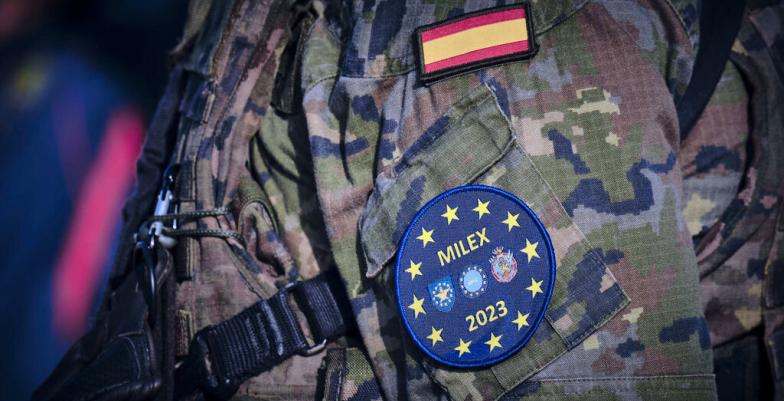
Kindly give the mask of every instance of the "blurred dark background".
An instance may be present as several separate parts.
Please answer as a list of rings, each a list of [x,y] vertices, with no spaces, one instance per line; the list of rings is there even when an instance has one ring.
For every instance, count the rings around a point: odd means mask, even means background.
[[[82,1],[54,0],[0,0],[0,326],[0,400],[25,400],[52,369],[69,345],[87,329],[100,297],[116,243],[122,204],[133,186],[135,164],[147,124],[167,77],[167,55],[179,39],[187,7],[187,0],[106,0]]]

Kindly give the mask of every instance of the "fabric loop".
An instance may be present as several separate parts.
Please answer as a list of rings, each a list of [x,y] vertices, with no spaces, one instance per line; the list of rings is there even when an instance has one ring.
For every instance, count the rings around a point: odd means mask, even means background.
[[[230,212],[228,208],[222,207],[221,208],[209,209],[167,214],[152,216],[148,221],[171,221],[176,220],[180,221],[187,220],[192,220],[204,217],[211,217],[215,216],[228,215]]]

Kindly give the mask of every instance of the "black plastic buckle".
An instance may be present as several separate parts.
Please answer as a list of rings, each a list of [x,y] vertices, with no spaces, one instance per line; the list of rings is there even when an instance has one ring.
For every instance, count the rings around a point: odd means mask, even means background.
[[[187,366],[193,371],[189,380],[195,380],[195,386],[199,388],[208,400],[227,400],[235,394],[239,386],[248,377],[230,377],[221,369],[221,365],[213,358],[212,350],[219,350],[218,343],[215,336],[219,335],[214,326],[208,326],[196,333],[191,342],[189,353],[181,367]],[[310,356],[322,351],[326,347],[327,339],[323,339],[322,341],[295,352],[303,356]],[[287,294],[296,291],[301,282],[297,281],[288,284],[279,290],[275,296],[281,298],[284,302],[288,302]],[[244,372],[249,374],[265,371],[279,363],[275,356],[264,361],[264,366],[256,366],[253,372]],[[287,358],[292,355],[288,354],[280,357]]]
[[[199,388],[204,394],[206,399],[227,400],[235,394],[241,382],[227,377],[224,372],[221,372],[219,366],[210,359],[209,337],[212,333],[212,327],[206,327],[195,335],[190,345],[190,351],[188,357],[189,363],[197,369],[197,376],[200,380],[197,384]]]

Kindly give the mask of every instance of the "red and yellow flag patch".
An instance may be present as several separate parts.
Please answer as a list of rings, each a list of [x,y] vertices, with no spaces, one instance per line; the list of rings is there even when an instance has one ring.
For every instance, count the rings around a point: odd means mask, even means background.
[[[532,26],[529,17],[528,4],[516,4],[477,12],[464,15],[434,24],[418,28],[416,34],[419,50],[419,66],[420,78],[427,83],[453,75],[492,65],[529,58],[536,53]]]

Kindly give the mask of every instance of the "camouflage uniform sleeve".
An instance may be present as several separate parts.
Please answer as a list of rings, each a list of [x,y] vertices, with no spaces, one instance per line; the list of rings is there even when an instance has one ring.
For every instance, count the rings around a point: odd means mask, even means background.
[[[779,177],[783,167],[779,154],[783,145],[779,132],[783,123],[780,108],[782,93],[781,33],[784,10],[780,4],[750,3],[722,78],[717,89],[695,128],[684,143],[680,158],[684,165],[686,205],[684,211],[695,244],[701,279],[701,298],[713,345],[719,397],[727,399],[757,399],[772,396],[781,397],[782,323],[781,294],[782,188]]]
[[[579,398],[583,396],[711,399],[715,397],[710,340],[699,300],[697,263],[683,211],[683,177],[679,160],[679,141],[673,99],[687,82],[695,46],[680,9],[667,2],[566,2],[531,5],[540,52],[529,62],[494,66],[425,86],[418,84],[410,38],[415,27],[493,5],[485,4],[455,5],[384,1],[371,5],[353,4],[345,25],[323,22],[326,31],[313,30],[302,59],[302,103],[317,193],[332,256],[349,292],[364,346],[385,398],[432,399],[442,394],[458,400],[530,397]],[[448,367],[427,359],[403,329],[396,305],[393,279],[394,251],[404,228],[423,204],[445,190],[467,183],[480,183],[505,189],[528,201],[553,238],[558,266],[552,304],[531,342],[512,357],[488,368],[468,370]]]
[[[194,209],[231,204],[235,221],[199,222],[240,230],[245,242],[187,241],[179,257],[187,278],[178,289],[178,306],[196,329],[227,318],[245,306],[266,297],[287,282],[336,268],[350,297],[359,332],[330,344],[329,352],[312,357],[296,357],[244,384],[240,394],[256,399],[307,399],[321,393],[326,399],[381,398],[393,400],[557,398],[715,399],[711,342],[714,331],[704,318],[699,279],[706,259],[696,255],[691,235],[722,220],[719,211],[732,205],[724,190],[742,184],[743,144],[743,115],[726,116],[747,100],[739,89],[741,69],[730,65],[709,110],[690,143],[680,143],[674,103],[687,85],[699,39],[697,6],[691,1],[556,1],[531,4],[531,17],[539,50],[532,60],[487,67],[424,86],[419,79],[412,39],[415,28],[474,11],[496,7],[498,2],[445,2],[381,0],[374,2],[309,2],[295,19],[277,21],[291,6],[272,1],[272,9],[237,0],[211,10],[185,64],[193,78],[186,91],[181,129],[191,136],[180,145],[188,150],[184,207]],[[530,343],[509,358],[482,369],[450,368],[428,358],[404,329],[395,295],[394,254],[406,226],[425,203],[446,190],[469,183],[498,187],[527,201],[552,237],[557,268],[551,304]],[[707,164],[720,148],[730,149],[721,160]],[[724,137],[711,137],[712,128],[721,126]],[[442,339],[452,348],[457,338]]]

